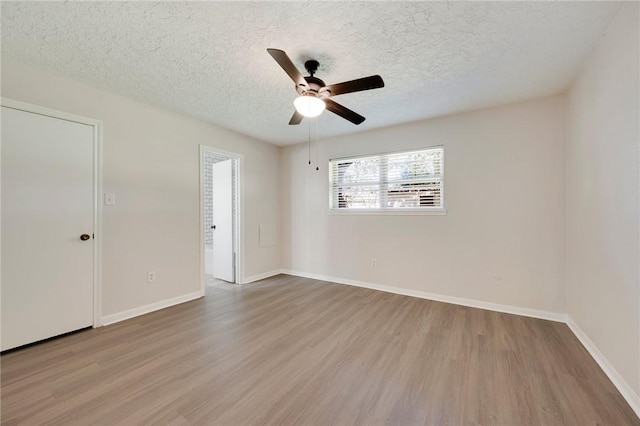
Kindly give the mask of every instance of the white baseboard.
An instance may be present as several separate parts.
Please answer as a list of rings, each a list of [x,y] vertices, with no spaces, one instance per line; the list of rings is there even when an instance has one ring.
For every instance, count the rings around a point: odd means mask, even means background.
[[[118,313],[105,316],[102,317],[102,326],[112,324],[145,314],[172,306],[193,300],[204,296],[203,292],[200,291],[191,293],[157,302]]]
[[[244,280],[243,285],[280,274],[285,274],[335,283],[349,285],[403,295],[471,307],[553,321],[566,323],[570,329],[609,378],[637,415],[640,417],[640,398],[626,381],[575,322],[566,314],[545,311],[456,297],[365,282],[297,271],[279,269],[248,277]],[[199,298],[205,295],[199,291],[115,314],[102,317],[102,325],[108,325],[161,309]]]
[[[307,273],[298,271],[282,270],[281,273],[291,275],[349,285],[388,292],[392,293],[459,305],[524,316],[560,322],[566,322],[567,315],[565,314],[499,304],[471,299],[462,298],[396,287],[340,278]]]
[[[629,384],[618,372],[586,334],[571,317],[568,317],[566,323],[574,334],[609,378],[637,415],[640,417],[640,396],[636,394]]]
[[[264,279],[283,273],[283,271],[279,269],[278,270],[274,270],[260,274],[255,275],[248,277],[246,277],[242,283],[242,284],[246,284],[250,283]]]
[[[566,323],[570,329],[602,369],[634,411],[640,418],[640,398],[600,351],[596,346],[569,316],[565,314],[499,304],[426,292],[370,283],[291,270],[281,270],[280,273],[296,276],[349,285],[437,301],[506,313]]]

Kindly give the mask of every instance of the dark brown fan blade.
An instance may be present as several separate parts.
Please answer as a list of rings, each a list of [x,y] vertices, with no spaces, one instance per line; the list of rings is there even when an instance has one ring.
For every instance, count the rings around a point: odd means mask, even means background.
[[[301,114],[296,110],[292,116],[288,124],[291,125],[296,125],[300,124],[303,118],[303,115]]]
[[[326,109],[357,125],[361,124],[366,118],[349,109],[335,102],[330,99],[323,99],[326,105]]]
[[[367,77],[345,82],[326,86],[326,89],[330,91],[332,97],[343,94],[379,88],[384,87],[384,80],[378,75],[377,75]]]
[[[267,51],[290,77],[294,82],[296,86],[301,84],[306,86],[307,82],[284,51],[277,49],[268,48]]]

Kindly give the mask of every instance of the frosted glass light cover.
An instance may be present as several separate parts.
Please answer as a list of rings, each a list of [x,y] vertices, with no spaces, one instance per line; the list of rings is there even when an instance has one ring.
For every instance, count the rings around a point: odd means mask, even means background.
[[[314,96],[300,96],[294,100],[294,105],[297,111],[301,114],[306,117],[315,117],[321,114],[325,110],[326,106],[324,102],[320,99]]]

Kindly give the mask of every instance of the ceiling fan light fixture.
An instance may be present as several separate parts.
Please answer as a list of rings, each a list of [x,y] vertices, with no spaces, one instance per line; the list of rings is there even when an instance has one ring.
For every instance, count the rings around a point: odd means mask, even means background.
[[[315,117],[319,115],[324,111],[326,107],[325,102],[318,98],[312,95],[304,95],[297,97],[294,101],[294,105],[296,109],[299,113],[305,117]]]

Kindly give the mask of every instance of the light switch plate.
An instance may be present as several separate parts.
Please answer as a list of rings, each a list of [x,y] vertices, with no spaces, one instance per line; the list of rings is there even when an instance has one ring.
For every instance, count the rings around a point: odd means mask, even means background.
[[[104,194],[104,201],[105,205],[115,205],[116,203],[115,197],[115,193],[114,193],[109,192]]]

